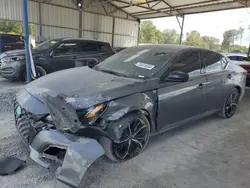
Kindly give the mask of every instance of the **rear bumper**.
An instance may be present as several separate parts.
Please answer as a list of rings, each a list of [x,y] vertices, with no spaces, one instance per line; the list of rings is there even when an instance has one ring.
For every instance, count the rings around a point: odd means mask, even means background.
[[[52,159],[45,154],[46,150],[51,147],[60,149],[66,151],[63,160],[61,167],[58,168],[57,173],[57,179],[62,182],[70,186],[79,187],[81,181],[86,171],[91,164],[97,159],[104,154],[104,151],[100,144],[95,140],[93,139],[84,138],[69,134],[60,132],[55,130],[44,130],[39,132],[33,140],[30,146],[30,157],[39,164],[47,168],[51,165],[47,160],[45,161],[44,159]],[[56,161],[57,156],[54,156]]]

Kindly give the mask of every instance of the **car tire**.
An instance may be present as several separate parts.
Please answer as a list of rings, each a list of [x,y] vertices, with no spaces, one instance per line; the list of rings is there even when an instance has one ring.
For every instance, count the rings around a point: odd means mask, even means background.
[[[38,65],[36,66],[37,78],[47,75],[45,74],[47,74],[46,70],[42,67]],[[26,81],[26,70],[22,73],[21,80],[22,81]],[[35,80],[35,78],[32,78],[32,80]]]
[[[125,129],[122,135],[126,135],[126,130],[127,132],[130,127],[130,134],[124,137],[126,141],[123,141],[119,143],[114,142],[110,138],[106,137],[100,137],[99,142],[102,146],[105,152],[106,157],[113,162],[117,163],[119,162],[123,162],[133,158],[139,155],[145,148],[148,142],[150,134],[150,124],[146,116],[141,113],[131,113],[133,114],[126,115],[119,120],[121,122],[129,122],[125,120],[128,119],[132,120],[130,124],[129,123],[129,128]]]
[[[232,89],[223,106],[223,108],[219,113],[218,115],[223,118],[226,119],[230,118],[235,114],[239,101],[240,96],[240,92],[237,88],[233,88],[235,89]]]

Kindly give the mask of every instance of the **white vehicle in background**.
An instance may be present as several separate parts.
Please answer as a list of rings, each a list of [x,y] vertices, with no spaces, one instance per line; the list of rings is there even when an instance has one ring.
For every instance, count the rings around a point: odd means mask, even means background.
[[[247,76],[246,86],[250,87],[250,57],[246,57],[248,56],[246,54],[234,53],[223,53],[223,55],[224,55],[230,59],[233,63],[238,65],[242,67],[243,68],[248,71]]]

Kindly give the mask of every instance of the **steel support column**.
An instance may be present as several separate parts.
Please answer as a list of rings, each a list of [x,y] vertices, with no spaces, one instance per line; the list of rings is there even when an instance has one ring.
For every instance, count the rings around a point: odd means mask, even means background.
[[[140,31],[141,27],[140,26],[141,20],[138,20],[138,34],[137,38],[138,36],[137,41],[137,47],[139,45],[140,41]]]
[[[111,43],[112,47],[114,47],[114,43],[115,31],[115,17],[113,17],[112,31],[112,42],[111,40],[112,44]]]
[[[176,17],[177,20],[181,30],[179,44],[180,46],[182,43],[183,32],[184,26],[185,17],[183,14],[182,18],[182,22],[181,24],[177,16]]]
[[[39,8],[39,36],[43,36],[42,31],[42,16],[41,7],[41,3],[38,4]],[[40,41],[39,40],[39,42],[40,42]]]
[[[83,13],[82,10],[79,10],[79,38],[82,38],[82,17]]]
[[[23,21],[24,33],[25,47],[25,51],[26,67],[26,72],[27,76],[26,80],[28,83],[31,82],[31,64],[30,60],[29,45],[29,37],[28,20],[28,8],[27,1],[29,0],[22,0],[22,7]]]

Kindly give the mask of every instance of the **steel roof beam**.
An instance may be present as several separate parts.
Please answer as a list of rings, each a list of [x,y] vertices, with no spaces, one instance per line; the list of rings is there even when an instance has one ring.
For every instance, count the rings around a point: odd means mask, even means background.
[[[171,5],[167,2],[165,1],[167,0],[163,0],[164,3],[172,9],[170,11],[174,10],[175,11],[179,13],[181,15],[183,15],[183,13],[177,10]]]
[[[161,0],[148,0],[147,2],[143,2],[134,4],[132,4],[132,6],[139,5],[144,5],[148,3],[148,4],[154,2],[163,1]],[[123,2],[123,3],[128,5],[120,7],[121,8],[127,8],[131,7],[130,3],[126,2]],[[113,0],[115,1],[117,0]],[[151,6],[151,8],[152,8],[152,7]]]
[[[211,0],[209,1],[205,1],[197,3],[192,3],[179,6],[177,6],[171,7],[177,10],[185,10],[190,8],[194,8],[206,6],[215,5],[221,4],[234,3],[235,1],[236,0],[229,2],[223,2],[215,4],[209,4],[213,2],[218,2],[222,0]],[[151,12],[148,11],[140,11],[142,12],[137,12],[131,14],[133,15],[146,15],[146,14]],[[170,6],[169,8],[163,8],[157,10],[164,11],[169,11],[171,10]],[[189,7],[190,5],[191,6],[192,6],[194,7]],[[198,5],[196,6],[195,6],[192,5]],[[188,8],[185,8],[186,7]]]
[[[152,11],[155,11],[159,13],[163,13],[164,15],[164,12],[162,12],[159,10],[155,9],[142,6],[138,4],[139,5],[136,4],[134,4],[132,5],[138,7]],[[129,6],[129,3],[121,0],[116,0],[116,2],[125,3],[123,4],[128,4]],[[122,9],[123,9],[123,7],[119,7]]]
[[[163,1],[161,0],[157,2],[150,8],[152,8],[156,6]]]

